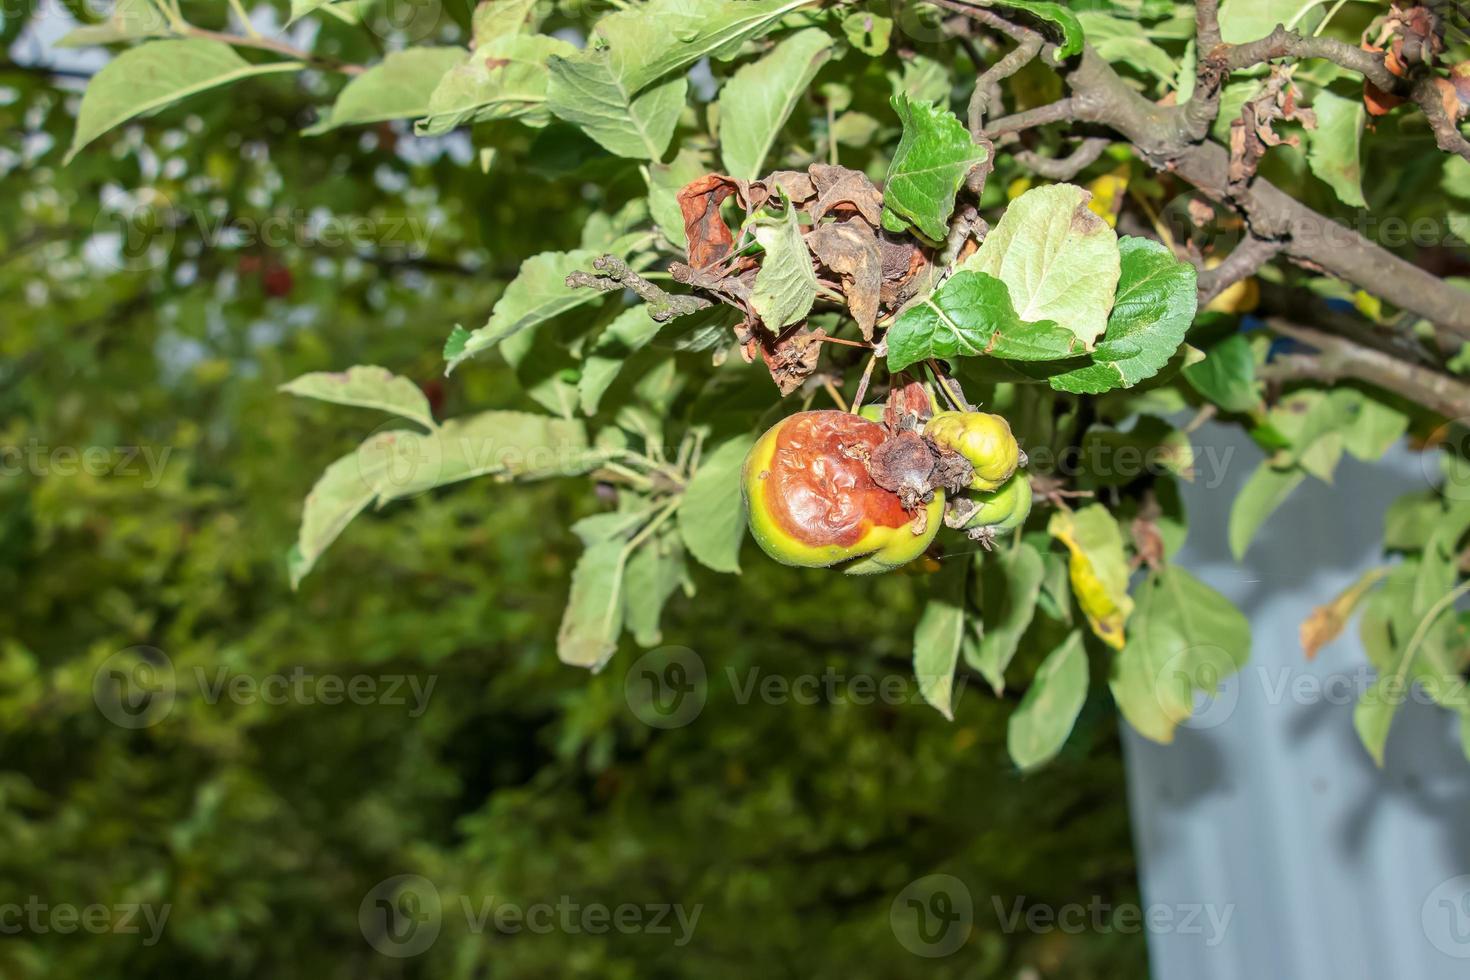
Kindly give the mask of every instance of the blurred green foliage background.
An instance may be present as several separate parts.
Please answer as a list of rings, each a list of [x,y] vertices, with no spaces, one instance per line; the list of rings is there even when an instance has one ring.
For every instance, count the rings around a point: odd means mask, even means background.
[[[1000,923],[1014,903],[1138,902],[1115,720],[1105,699],[1090,704],[1061,759],[1023,780],[1005,759],[1005,706],[972,684],[951,724],[921,704],[742,703],[737,688],[755,677],[897,677],[909,696],[914,580],[899,575],[862,579],[776,567],[752,551],[738,580],[697,570],[698,596],[674,599],[662,641],[694,650],[710,673],[708,705],[687,727],[652,729],[629,709],[623,683],[640,652],[627,647],[599,677],[558,664],[553,640],[577,546],[567,526],[600,506],[585,481],[515,488],[475,481],[357,520],[294,595],[283,563],[305,495],[320,472],[379,422],[372,414],[299,402],[274,390],[299,373],[377,362],[423,382],[442,416],[494,407],[530,408],[504,366],[476,362],[442,382],[438,347],[453,322],[479,323],[521,257],[575,244],[591,208],[620,195],[600,156],[557,132],[506,132],[494,170],[484,176],[454,138],[401,146],[390,127],[303,139],[315,82],[276,78],[194,100],[59,167],[81,82],[11,60],[0,71],[0,297],[0,442],[7,450],[0,502],[0,903],[167,908],[160,935],[22,928],[0,944],[4,978],[723,976],[1125,977],[1145,973],[1144,939],[1117,932],[1006,934]],[[473,931],[460,905],[557,903],[564,896],[579,904],[676,903],[701,912],[686,946],[673,934]],[[889,925],[890,904],[908,883],[934,872],[960,877],[974,898],[975,928],[959,954],[926,962],[900,945]],[[226,676],[257,683],[301,668],[315,677],[409,677],[430,693],[424,712],[408,704],[239,703],[196,682]],[[444,903],[439,939],[412,960],[381,955],[359,928],[359,906],[380,881],[409,872],[431,880]],[[178,682],[172,709],[145,728],[120,727],[98,705],[111,657],[141,644],[164,652]],[[384,240],[331,246],[301,231],[322,218],[365,218]],[[162,221],[141,251],[118,248],[141,204]],[[392,239],[385,229],[407,215],[431,229],[422,241]],[[142,447],[163,463],[155,478],[141,455],[124,467],[125,447]],[[263,240],[260,221],[283,216],[284,238]],[[107,467],[66,464],[91,447]],[[11,55],[25,18],[5,21]]]

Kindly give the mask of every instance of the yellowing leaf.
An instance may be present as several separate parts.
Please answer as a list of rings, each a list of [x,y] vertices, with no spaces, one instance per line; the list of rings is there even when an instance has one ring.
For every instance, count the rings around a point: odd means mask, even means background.
[[[1125,622],[1133,610],[1133,602],[1127,591],[1129,574],[1121,533],[1115,520],[1101,504],[1094,504],[1074,512],[1059,510],[1051,517],[1048,532],[1070,550],[1069,576],[1074,594],[1094,633],[1108,645],[1121,650],[1125,642]]]
[[[1380,567],[1371,570],[1360,577],[1357,581],[1328,604],[1316,607],[1300,627],[1300,638],[1307,660],[1314,659],[1320,648],[1339,636],[1360,601],[1389,571],[1388,567]]]
[[[1087,185],[1087,190],[1091,193],[1092,197],[1088,204],[1089,209],[1107,222],[1110,227],[1116,227],[1118,216],[1126,199],[1126,193],[1130,181],[1131,167],[1126,161],[1114,170],[1095,179]]]

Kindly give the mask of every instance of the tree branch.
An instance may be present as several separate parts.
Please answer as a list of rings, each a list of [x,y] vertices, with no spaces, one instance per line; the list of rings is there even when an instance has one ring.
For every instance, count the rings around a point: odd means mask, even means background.
[[[1200,272],[1198,282],[1198,305],[1202,308],[1221,293],[1236,283],[1252,275],[1281,251],[1282,243],[1248,235],[1227,257],[1217,268]]]
[[[577,270],[565,277],[565,284],[570,288],[590,288],[603,292],[631,290],[647,304],[649,316],[659,323],[712,306],[711,300],[692,295],[670,294],[630,269],[624,261],[610,254],[603,254],[593,261],[593,266],[600,276]]]
[[[1098,160],[1112,143],[1108,137],[1085,137],[1069,155],[1053,158],[1043,157],[1033,151],[1023,149],[1012,156],[1018,163],[1039,176],[1050,180],[1067,181]]]
[[[1384,91],[1390,91],[1398,86],[1400,79],[1387,69],[1382,54],[1365,50],[1332,38],[1303,36],[1278,24],[1271,34],[1257,41],[1231,46],[1219,53],[1227,72],[1240,71],[1275,59],[1291,57],[1324,59],[1362,76]]]
[[[1261,238],[1282,240],[1285,255],[1355,284],[1466,339],[1470,339],[1470,295],[1305,206],[1264,179],[1257,178],[1237,194],[1230,193],[1228,176],[1229,154],[1225,148],[1213,142],[1191,142],[1188,117],[1180,108],[1156,105],[1132,89],[1089,44],[1076,68],[1064,73],[1073,95],[1065,101],[1073,118],[1109,127],[1131,142],[1142,157],[1157,169],[1173,173],[1211,199],[1240,211],[1252,232]],[[1067,118],[1051,107],[1051,119],[1041,121],[1029,112],[997,122],[1014,128]]]
[[[1364,381],[1399,395],[1451,419],[1470,416],[1470,386],[1448,375],[1398,360],[1389,355],[1338,336],[1278,318],[1271,318],[1267,324],[1273,331],[1317,348],[1316,355],[1295,354],[1280,356],[1261,368],[1259,376],[1268,381],[1312,380],[1331,383],[1346,378]]]
[[[1073,100],[1068,97],[1053,103],[1010,115],[995,121],[985,128],[986,135],[993,137],[1058,122],[1073,121],[1078,118]]]
[[[999,83],[1015,74],[1036,58],[1042,48],[1043,40],[1040,35],[1032,35],[982,73],[979,77],[968,106],[968,123],[972,134],[977,137],[984,136],[983,119],[991,107],[990,103],[992,92],[997,91]]]

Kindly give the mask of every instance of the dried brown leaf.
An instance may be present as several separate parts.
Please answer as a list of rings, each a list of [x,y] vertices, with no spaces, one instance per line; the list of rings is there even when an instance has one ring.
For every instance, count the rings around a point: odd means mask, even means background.
[[[883,282],[883,266],[878,241],[871,228],[859,220],[819,225],[806,235],[805,242],[821,263],[840,277],[849,310],[858,324],[864,338],[871,341],[878,312]]]

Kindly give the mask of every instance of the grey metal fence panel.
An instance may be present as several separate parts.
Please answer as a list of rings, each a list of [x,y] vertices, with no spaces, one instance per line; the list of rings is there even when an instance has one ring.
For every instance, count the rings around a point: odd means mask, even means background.
[[[1123,738],[1144,899],[1165,924],[1148,932],[1154,980],[1464,980],[1470,976],[1470,766],[1461,753],[1456,716],[1412,700],[1400,710],[1389,739],[1385,769],[1377,770],[1358,742],[1352,726],[1353,701],[1371,679],[1354,625],[1309,664],[1297,640],[1300,622],[1379,561],[1383,511],[1397,496],[1427,485],[1421,458],[1403,449],[1374,467],[1345,459],[1334,487],[1309,479],[1269,521],[1242,563],[1230,557],[1226,536],[1229,504],[1262,455],[1239,430],[1212,425],[1200,431],[1195,443],[1216,453],[1200,462],[1200,478],[1184,492],[1192,529],[1180,562],[1242,607],[1253,625],[1252,659],[1166,747],[1150,743],[1129,730]],[[1193,907],[1201,909],[1194,923],[1184,921]]]

